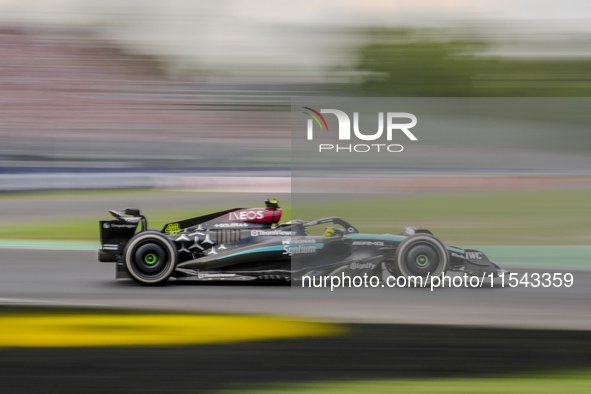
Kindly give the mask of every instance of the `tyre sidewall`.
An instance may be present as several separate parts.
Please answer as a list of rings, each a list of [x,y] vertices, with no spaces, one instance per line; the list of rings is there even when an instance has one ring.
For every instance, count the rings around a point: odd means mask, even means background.
[[[446,247],[440,240],[433,236],[426,234],[419,234],[410,237],[401,242],[397,249],[395,259],[396,269],[399,274],[407,278],[412,277],[421,276],[416,273],[411,272],[407,266],[403,258],[411,249],[423,243],[427,243],[438,252],[439,258],[439,262],[434,271],[427,276],[422,276],[424,279],[424,283],[430,283],[433,276],[441,276],[447,269],[449,262],[449,258]]]
[[[137,282],[144,285],[158,285],[166,282],[175,270],[178,260],[178,253],[174,244],[160,233],[148,231],[137,234],[129,241],[124,250],[125,266],[127,272],[132,279]],[[166,265],[160,273],[151,277],[142,273],[132,262],[132,260],[138,248],[147,243],[155,243],[162,247],[165,251],[169,260]]]

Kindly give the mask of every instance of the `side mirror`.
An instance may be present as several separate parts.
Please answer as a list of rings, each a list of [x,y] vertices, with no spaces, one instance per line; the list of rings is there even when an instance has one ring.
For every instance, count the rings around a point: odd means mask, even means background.
[[[140,215],[140,210],[136,208],[125,208],[123,212],[124,214],[132,216],[136,216],[136,217]]]

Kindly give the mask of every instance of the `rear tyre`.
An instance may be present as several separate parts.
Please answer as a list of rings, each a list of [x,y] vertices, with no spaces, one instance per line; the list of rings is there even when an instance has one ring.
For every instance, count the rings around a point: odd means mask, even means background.
[[[449,262],[448,252],[442,242],[432,235],[424,234],[419,234],[410,237],[401,242],[396,252],[394,261],[387,262],[386,267],[390,273],[395,276],[404,276],[411,284],[426,284],[430,283],[433,277],[442,275],[447,269]]]
[[[174,244],[161,234],[156,232],[141,232],[131,239],[124,251],[126,271],[133,280],[143,285],[158,285],[166,282],[174,271],[178,260],[178,253]]]

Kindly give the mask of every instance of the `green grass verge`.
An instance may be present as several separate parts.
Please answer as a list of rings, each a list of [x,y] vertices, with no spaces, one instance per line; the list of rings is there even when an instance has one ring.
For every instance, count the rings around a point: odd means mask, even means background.
[[[104,215],[78,218],[74,220],[53,220],[30,222],[20,222],[12,224],[0,229],[0,239],[29,240],[64,240],[87,241],[98,241],[100,232],[99,221],[113,219],[108,213]],[[212,206],[206,208],[162,210],[143,212],[147,216],[148,222],[148,227],[153,228],[162,229],[164,225],[168,223],[227,209],[229,207],[223,206]],[[290,214],[290,208],[285,207],[283,216],[288,218]]]
[[[0,193],[0,200],[15,199],[64,199],[87,198],[94,198],[104,196],[146,195],[146,193],[155,194],[178,194],[179,192],[164,191],[148,189],[126,189],[124,190],[84,190],[62,191],[50,191],[28,192]]]
[[[266,394],[270,393],[285,394],[298,394],[303,393],[312,394],[385,393],[408,394],[434,393],[459,394],[551,394],[559,393],[572,394],[586,394],[591,392],[591,371],[576,371],[574,372],[544,374],[519,377],[435,379],[413,380],[387,380],[369,381],[331,382],[288,386],[239,391],[242,394]],[[229,393],[238,391],[223,391],[219,393]]]
[[[591,245],[591,190],[533,190],[528,191],[496,193],[432,194],[395,196],[372,198],[360,198],[344,201],[338,200],[316,204],[298,203],[297,195],[292,197],[293,217],[316,218],[330,216],[341,216],[364,232],[377,233],[395,232],[406,226],[411,226],[428,228],[448,244],[469,245]]]
[[[281,204],[284,209],[283,221],[291,217],[309,220],[330,216],[341,216],[364,232],[375,233],[394,233],[406,226],[427,227],[448,244],[467,245],[591,245],[591,210],[588,203],[591,199],[591,190],[534,190],[528,191],[478,194],[474,193],[407,195],[372,197],[358,195],[348,199],[328,200],[320,194],[316,203],[307,198],[299,202],[297,194],[293,196],[292,207],[285,203]],[[107,215],[80,217],[75,220],[71,219],[38,221],[31,220],[4,224],[0,230],[0,239],[97,240],[99,235],[98,220],[109,219]],[[191,209],[158,210],[146,212],[150,227],[161,228],[165,223],[205,214],[228,207],[214,204],[210,206]],[[87,195],[97,196],[97,192],[80,192],[79,197]],[[63,194],[57,193],[49,198],[65,198]],[[67,198],[75,198],[77,194],[69,194]],[[19,195],[11,195],[15,198],[26,198]]]

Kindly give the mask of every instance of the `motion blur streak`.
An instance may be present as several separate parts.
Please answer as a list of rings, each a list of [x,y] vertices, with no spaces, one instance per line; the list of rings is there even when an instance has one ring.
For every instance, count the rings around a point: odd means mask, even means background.
[[[197,167],[242,167],[247,176],[253,167],[289,167],[289,106],[291,97],[323,95],[402,96],[526,96],[591,96],[590,37],[588,25],[575,19],[590,9],[588,3],[574,0],[556,5],[533,6],[531,1],[496,2],[472,1],[369,2],[305,1],[296,3],[175,1],[109,1],[66,0],[21,2],[0,0],[0,168],[31,172],[40,167],[86,172],[117,168],[137,173],[138,169],[192,171]],[[445,166],[440,154],[429,152],[429,166]],[[98,180],[94,184],[107,188],[121,187],[120,183]],[[75,188],[74,181],[63,185],[56,179],[53,188]],[[485,133],[475,129],[472,138],[486,138]]]
[[[342,331],[337,326],[324,324],[263,317],[162,314],[89,314],[72,313],[67,314],[0,315],[0,347],[51,347],[100,346],[145,346],[195,344],[230,343],[236,342],[293,338],[315,336],[335,335]]]
[[[297,1],[237,0],[0,0],[0,194],[0,247],[0,276],[0,392],[5,393],[188,393],[268,387],[293,382],[321,382],[308,388],[317,392],[404,392],[400,379],[410,378],[409,391],[579,392],[589,381],[591,338],[589,247],[591,240],[591,111],[591,3],[587,0],[540,1],[536,0],[303,0]],[[423,289],[297,289],[251,284],[180,284],[148,289],[115,279],[112,265],[96,263],[96,252],[84,249],[99,240],[98,220],[108,218],[107,210],[136,207],[150,218],[150,227],[235,206],[257,206],[269,197],[281,200],[285,220],[341,216],[368,232],[394,233],[409,225],[435,229],[449,245],[484,245],[514,273],[575,271],[573,288],[490,287],[429,290]],[[298,143],[305,141],[306,119],[301,107],[343,110],[346,97],[353,97],[348,115],[359,112],[363,133],[375,132],[378,112],[405,112],[417,115],[416,141],[404,141],[404,152],[381,155],[340,152],[338,157],[297,154]],[[370,323],[329,325],[291,320],[282,316]],[[133,313],[75,309],[90,305],[137,311]],[[572,371],[577,367],[585,371],[556,379],[548,377],[548,371]],[[327,138],[336,143],[327,129],[315,131],[314,139]],[[189,190],[214,193],[163,192],[146,189]],[[531,372],[527,379],[495,376]],[[337,131],[334,115],[324,125]],[[290,135],[293,120],[303,133]],[[138,189],[130,193],[99,189]],[[243,317],[240,313],[278,317]],[[21,191],[43,191],[32,196]]]
[[[281,125],[286,115],[275,111],[262,112],[254,106],[251,111],[240,111],[228,106],[222,114],[216,107],[227,101],[224,84],[206,83],[184,78],[169,79],[164,76],[157,63],[146,58],[126,54],[111,43],[76,34],[48,29],[5,28],[0,28],[0,93],[2,128],[0,132],[2,164],[69,166],[76,164],[86,167],[98,166],[110,168],[142,165],[151,167],[175,164],[190,166],[215,158],[209,165],[227,162],[227,158],[252,157],[254,152],[272,162],[276,155],[278,141],[288,136],[289,131]],[[206,99],[208,89],[217,91],[217,99]],[[240,108],[240,97],[232,101]]]

